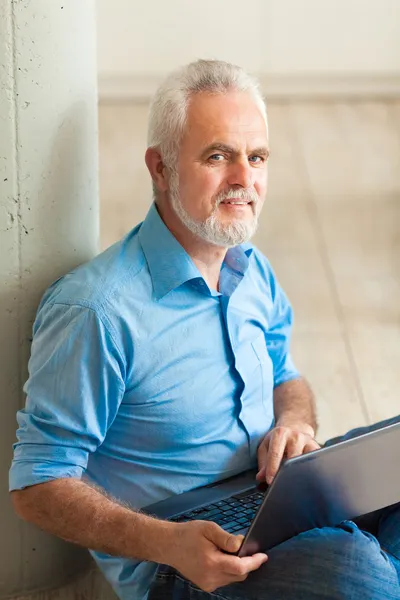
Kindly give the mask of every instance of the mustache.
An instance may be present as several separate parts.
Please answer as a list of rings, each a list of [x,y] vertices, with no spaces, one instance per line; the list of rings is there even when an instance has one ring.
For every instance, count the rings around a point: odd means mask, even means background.
[[[225,191],[218,194],[215,199],[215,206],[217,206],[224,201],[233,199],[237,199],[245,201],[252,202],[255,206],[259,201],[259,197],[255,190],[249,189],[250,190],[242,189],[232,189]]]

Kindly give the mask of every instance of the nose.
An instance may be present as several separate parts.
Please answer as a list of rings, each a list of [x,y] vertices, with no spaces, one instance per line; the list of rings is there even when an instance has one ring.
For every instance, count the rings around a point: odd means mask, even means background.
[[[254,169],[247,161],[236,161],[230,165],[227,181],[230,186],[239,186],[242,188],[249,188],[253,186],[254,180]]]

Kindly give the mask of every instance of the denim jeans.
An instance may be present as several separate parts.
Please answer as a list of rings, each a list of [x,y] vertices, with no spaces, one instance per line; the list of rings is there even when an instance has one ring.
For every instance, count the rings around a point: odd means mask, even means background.
[[[342,600],[400,600],[400,503],[355,520],[342,522],[339,526],[310,530],[288,540],[268,552],[269,560],[243,582],[219,588],[212,593],[203,592],[173,569],[164,565],[160,566],[149,593],[148,600]],[[362,434],[380,427],[400,421],[400,416],[369,427],[355,429],[345,435],[328,441],[327,446]]]

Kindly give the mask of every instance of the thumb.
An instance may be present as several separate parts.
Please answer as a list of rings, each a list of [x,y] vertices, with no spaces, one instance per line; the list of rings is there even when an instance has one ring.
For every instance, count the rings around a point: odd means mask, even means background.
[[[234,553],[239,550],[243,541],[244,537],[243,535],[234,535],[224,531],[221,527],[214,523],[210,523],[211,527],[209,529],[207,536],[210,541],[211,541],[220,549],[230,553]]]

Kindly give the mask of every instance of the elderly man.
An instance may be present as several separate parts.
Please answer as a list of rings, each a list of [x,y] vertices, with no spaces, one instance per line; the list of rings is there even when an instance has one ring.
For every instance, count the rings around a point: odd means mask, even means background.
[[[146,516],[138,509],[172,495],[208,484],[258,466],[258,480],[272,480],[284,455],[289,457],[317,449],[314,402],[309,386],[297,371],[290,357],[291,307],[266,258],[248,242],[255,230],[267,188],[268,137],[266,110],[256,82],[239,68],[219,61],[198,61],[171,75],[159,89],[151,106],[146,163],[153,181],[154,201],[145,220],[114,246],[53,284],[42,299],[35,322],[25,409],[19,412],[18,441],[10,474],[10,488],[17,513],[47,531],[88,548],[121,599],[280,599],[399,598],[399,510],[383,511],[372,520],[376,538],[350,522],[300,535],[264,554],[241,558],[233,555],[243,538],[229,534],[212,522],[171,523]]]

